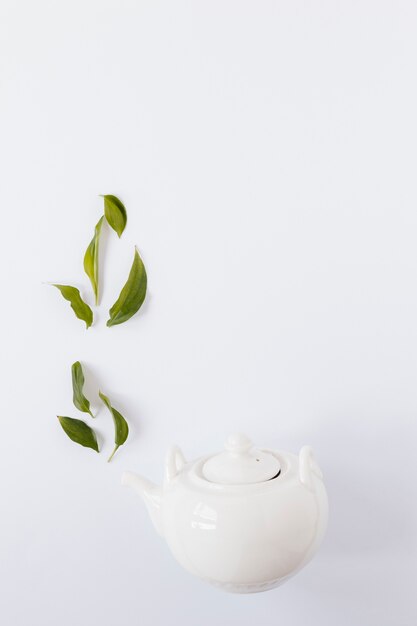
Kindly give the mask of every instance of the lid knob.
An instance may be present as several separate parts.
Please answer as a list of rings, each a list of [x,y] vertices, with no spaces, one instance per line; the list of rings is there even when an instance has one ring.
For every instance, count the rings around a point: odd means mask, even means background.
[[[247,452],[253,445],[251,440],[243,433],[237,433],[229,436],[224,446],[226,450],[230,453],[239,454]]]

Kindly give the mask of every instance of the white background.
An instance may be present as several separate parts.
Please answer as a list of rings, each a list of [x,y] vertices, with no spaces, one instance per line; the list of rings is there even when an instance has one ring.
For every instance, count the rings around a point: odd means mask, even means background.
[[[291,626],[414,626],[416,622],[417,260],[417,7],[413,1],[164,1],[138,0],[56,2],[0,0],[1,265],[0,620],[4,626],[126,626],[287,624]],[[153,529],[140,499],[120,486],[120,475],[127,467],[160,482],[166,448],[176,441],[189,459],[220,449],[226,436],[237,429],[247,432],[259,445],[295,450],[310,442],[325,473],[332,510],[328,533],[318,557],[301,573],[278,590],[251,596],[226,595],[193,578],[177,565]],[[128,209],[128,226],[121,240],[106,228],[102,248],[103,295],[95,326],[87,331],[49,281],[75,284],[92,301],[81,259],[103,208],[99,193],[119,194]],[[71,443],[57,424],[56,414],[82,417],[71,404],[70,364],[79,358],[86,368],[88,394],[96,411],[99,385],[131,423],[131,438],[108,466],[114,429],[109,415],[101,408],[95,423],[103,450],[100,455]],[[106,315],[127,275],[136,243],[149,271],[149,296],[140,314],[122,326],[105,328]]]

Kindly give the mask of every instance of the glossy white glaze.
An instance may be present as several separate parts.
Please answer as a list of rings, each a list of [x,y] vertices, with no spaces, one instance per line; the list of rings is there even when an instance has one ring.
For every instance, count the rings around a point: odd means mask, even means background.
[[[173,555],[182,566],[195,575],[227,591],[242,593],[263,591],[277,586],[293,575],[311,559],[321,542],[327,525],[328,509],[327,497],[320,470],[313,458],[311,448],[305,446],[298,457],[290,453],[261,450],[267,459],[271,454],[281,469],[278,477],[263,482],[244,484],[224,484],[207,481],[202,470],[210,457],[204,457],[193,463],[187,463],[178,448],[174,446],[167,457],[164,487],[160,488],[130,473],[123,474],[123,483],[131,485],[144,499],[157,530],[164,536]]]

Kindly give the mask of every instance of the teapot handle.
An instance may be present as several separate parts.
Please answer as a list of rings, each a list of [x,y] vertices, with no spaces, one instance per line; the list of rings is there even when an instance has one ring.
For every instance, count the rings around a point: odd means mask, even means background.
[[[169,450],[166,458],[165,469],[165,476],[168,483],[175,478],[175,477],[181,470],[186,463],[185,457],[182,452],[178,446],[172,446]]]
[[[313,477],[313,473],[321,479],[323,476],[321,471],[313,456],[313,449],[309,446],[303,446],[299,454],[299,476],[300,482],[306,486],[307,488],[312,489],[313,487],[312,481]]]

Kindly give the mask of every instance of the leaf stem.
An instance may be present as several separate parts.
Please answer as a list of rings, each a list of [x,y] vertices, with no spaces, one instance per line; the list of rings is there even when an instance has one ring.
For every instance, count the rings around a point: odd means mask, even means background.
[[[119,447],[119,445],[116,445],[113,451],[108,459],[108,461],[109,463],[112,459],[115,453]]]

